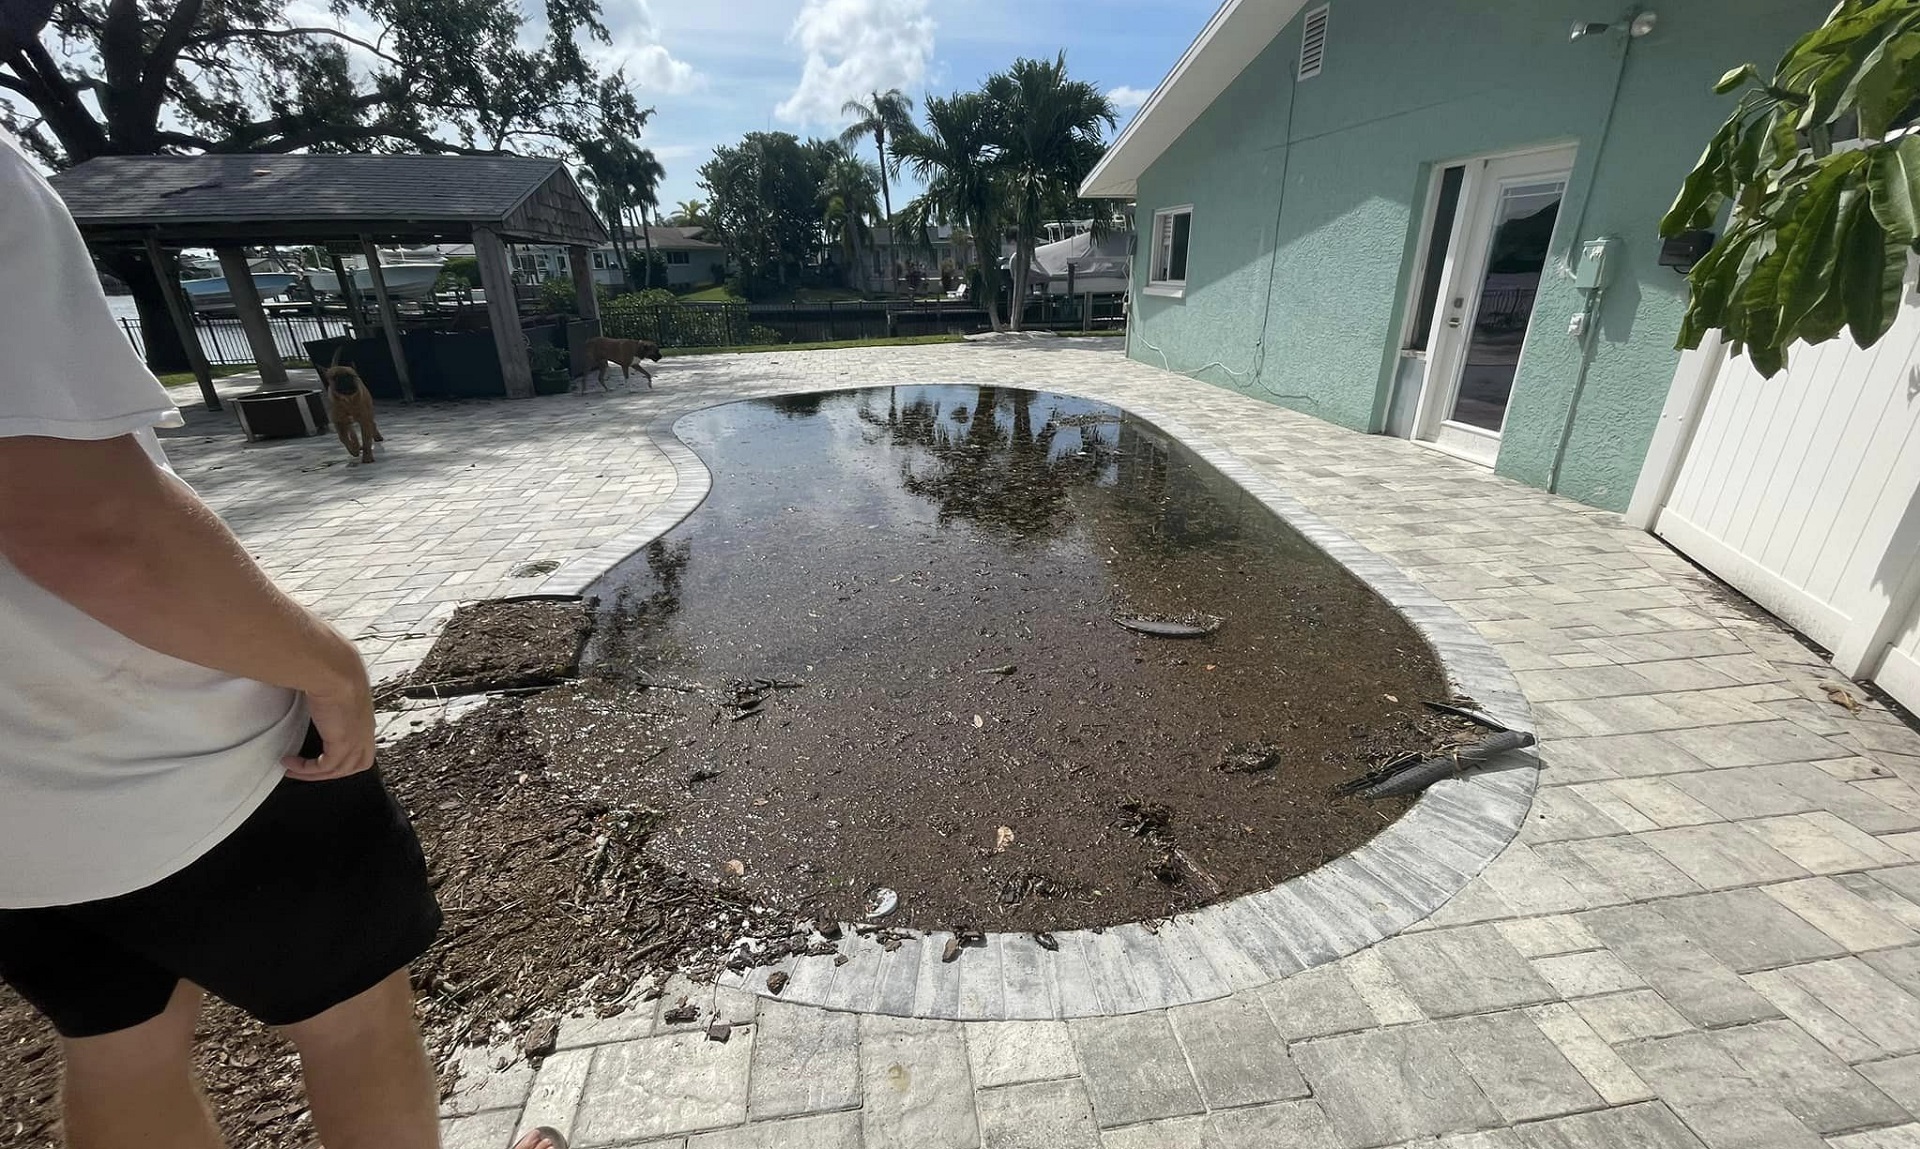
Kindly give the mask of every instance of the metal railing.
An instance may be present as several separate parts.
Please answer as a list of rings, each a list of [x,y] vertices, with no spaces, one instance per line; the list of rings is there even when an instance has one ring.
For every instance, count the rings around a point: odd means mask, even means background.
[[[285,360],[305,360],[305,342],[350,335],[350,325],[344,316],[269,316],[268,323],[277,350]],[[216,366],[245,366],[255,364],[255,355],[239,321],[195,314],[194,329],[209,364]],[[119,323],[137,351],[144,356],[145,348],[140,322],[123,316]]]

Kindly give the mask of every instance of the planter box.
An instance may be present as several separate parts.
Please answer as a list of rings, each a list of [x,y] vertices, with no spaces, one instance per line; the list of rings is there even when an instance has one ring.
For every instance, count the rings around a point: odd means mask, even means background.
[[[329,423],[323,390],[285,389],[237,397],[233,401],[242,429],[249,441],[311,436],[327,431]]]

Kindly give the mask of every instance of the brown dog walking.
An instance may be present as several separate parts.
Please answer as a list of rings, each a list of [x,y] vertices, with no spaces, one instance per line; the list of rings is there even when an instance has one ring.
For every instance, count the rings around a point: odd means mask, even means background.
[[[662,357],[658,344],[647,340],[619,339],[607,337],[594,337],[586,343],[588,371],[596,373],[603,390],[610,390],[606,383],[606,371],[609,364],[617,363],[622,367],[623,381],[630,381],[630,367],[637,367],[651,388],[652,376],[645,366],[635,362],[641,360],[659,361]],[[585,393],[585,379],[583,375],[581,390]]]
[[[353,368],[340,362],[347,345],[343,344],[336,349],[326,373],[330,415],[341,442],[350,455],[365,463],[375,462],[372,443],[385,441],[375,421],[371,396],[363,380]]]

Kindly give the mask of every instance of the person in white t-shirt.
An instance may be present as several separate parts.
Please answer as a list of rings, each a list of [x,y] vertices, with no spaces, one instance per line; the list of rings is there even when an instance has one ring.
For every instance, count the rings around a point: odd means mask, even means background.
[[[11,137],[0,131],[0,977],[49,1018],[63,1038],[65,1136],[75,1148],[218,1149],[223,1143],[193,1080],[189,1054],[203,990],[227,999],[288,1036],[300,1054],[315,1124],[329,1149],[427,1149],[438,1144],[437,1087],[419,1036],[406,966],[430,945],[440,921],[416,835],[375,771],[374,713],[365,666],[351,642],[275,588],[229,531],[169,470],[153,428],[181,424],[175,405],[114,321],[79,233],[65,207]],[[0,0],[0,61],[39,33],[52,0]],[[560,1149],[559,1136],[542,1129],[523,1137],[517,1149]]]

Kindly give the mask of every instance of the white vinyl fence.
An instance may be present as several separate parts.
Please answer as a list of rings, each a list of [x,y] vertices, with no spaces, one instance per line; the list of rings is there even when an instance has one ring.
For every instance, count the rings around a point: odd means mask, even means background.
[[[1920,711],[1920,300],[1909,293],[1894,328],[1872,349],[1860,351],[1846,335],[1816,347],[1795,346],[1788,369],[1769,381],[1714,340],[1684,355],[1628,519],[1649,529],[1832,652],[1839,672],[1875,682],[1909,707]]]

